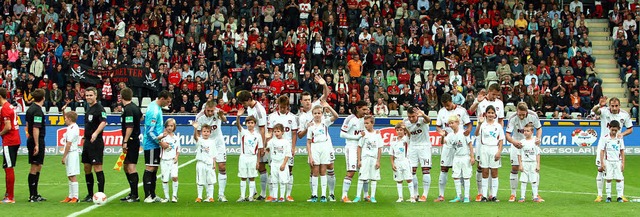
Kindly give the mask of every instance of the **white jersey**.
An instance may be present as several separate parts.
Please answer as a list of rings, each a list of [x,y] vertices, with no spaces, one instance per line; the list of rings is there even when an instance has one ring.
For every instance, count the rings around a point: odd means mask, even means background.
[[[267,149],[268,147],[270,153],[270,157],[273,162],[283,162],[286,156],[287,157],[292,158],[291,147],[291,142],[284,139],[284,137],[280,139],[273,137],[272,139],[267,142]]]
[[[461,128],[463,126],[471,122],[471,121],[467,112],[463,107],[455,105],[457,106],[452,110],[448,110],[444,107],[441,108],[438,112],[437,118],[436,121],[436,125],[440,127],[448,133],[452,133],[452,129],[449,127],[448,120],[451,115],[457,115],[460,119]]]
[[[255,101],[255,105],[252,107],[249,106],[247,109],[247,116],[254,116],[257,120],[256,126],[262,127],[266,126],[267,122],[267,114],[265,109],[263,105],[259,102]]]
[[[470,155],[470,151],[469,144],[471,142],[469,137],[465,136],[463,130],[459,129],[458,132],[452,132],[448,134],[445,138],[445,142],[446,144],[454,149],[454,155],[457,156],[468,156]]]
[[[216,107],[216,110],[213,116],[209,117],[205,115],[199,116],[196,121],[199,125],[197,130],[201,130],[201,126],[205,124],[209,126],[211,126],[211,133],[210,137],[214,139],[222,139],[223,137],[221,130],[221,123],[222,123],[221,119],[218,114],[218,110]]]
[[[479,135],[480,139],[480,144],[484,146],[498,146],[499,141],[504,141],[505,136],[504,135],[504,131],[502,130],[502,126],[496,121],[493,121],[495,122],[490,124],[488,123],[483,123],[480,127]]]
[[[410,133],[411,135],[409,141],[409,145],[412,146],[431,146],[429,126],[429,123],[424,121],[426,120],[422,117],[419,117],[416,123],[412,123],[407,119],[409,118],[404,118],[403,122]]]
[[[395,157],[395,161],[408,161],[408,154],[407,150],[408,146],[408,137],[406,136],[401,139],[397,139],[397,138],[392,141],[391,140],[390,148],[391,152],[390,154]]]
[[[241,155],[246,155],[253,156],[257,155],[257,152],[259,148],[263,147],[263,140],[261,136],[259,131],[256,129],[252,132],[244,128],[240,130],[239,135],[240,140],[241,144]]]
[[[604,150],[605,152],[603,157],[608,161],[620,161],[622,158],[620,151],[625,149],[623,139],[616,138],[612,138],[609,134],[605,134],[600,140],[598,144],[598,152]]]
[[[632,121],[631,121],[629,113],[623,110],[621,110],[616,114],[611,113],[611,110],[607,107],[602,107],[604,108],[600,108],[601,116],[600,114],[601,126],[601,132],[600,130],[601,135],[608,135],[609,133],[609,124],[614,120],[618,121],[620,123],[621,129],[620,131],[622,131],[622,127],[628,129],[632,127]]]
[[[304,112],[301,109],[300,112],[298,114],[298,129],[303,131],[304,130],[306,129],[308,123],[310,123],[313,119],[312,111],[315,106],[320,105],[320,101],[319,100],[315,100],[317,101],[312,102],[311,107],[308,111]]]
[[[535,136],[531,138],[533,139],[528,140],[524,139],[520,140],[522,144],[522,148],[519,150],[519,154],[521,157],[522,162],[537,162],[537,157],[541,152],[541,151],[540,147],[535,144],[536,138],[535,140]]]
[[[179,141],[179,137],[175,135],[168,135],[162,139],[162,141],[168,143],[169,147],[163,150],[162,154],[161,159],[165,160],[169,160],[174,158],[176,157],[180,147]]]
[[[496,119],[499,119],[504,118],[504,106],[503,102],[499,99],[495,99],[494,101],[489,101],[487,98],[479,103],[477,107],[476,116],[480,117],[483,116],[486,111],[487,107],[491,105],[495,108],[497,117]]]
[[[325,142],[332,140],[328,132],[328,128],[333,122],[329,119],[324,118],[321,122],[322,123],[313,123],[313,125],[308,128],[307,133],[307,139],[312,141],[310,142],[314,143],[318,143]]]
[[[296,136],[295,132],[297,132],[298,128],[298,121],[296,120],[296,116],[289,112],[285,114],[283,114],[279,112],[274,112],[269,115],[267,122],[267,127],[268,129],[272,129],[278,124],[282,124],[284,128],[283,136],[282,137],[287,140],[292,141],[292,138]]]
[[[71,152],[76,152],[80,149],[78,149],[78,145],[80,144],[80,133],[78,125],[75,123],[68,126],[67,126],[65,135],[64,136],[65,142],[65,146],[67,145],[67,141],[71,143],[69,150]]]
[[[358,146],[361,147],[361,158],[368,157],[377,158],[378,154],[379,148],[382,148],[384,144],[381,135],[378,131],[372,132],[365,131],[365,135],[359,140]]]
[[[346,133],[350,135],[355,135],[359,136],[361,132],[365,130],[364,125],[364,118],[359,118],[352,114],[353,115],[350,115],[345,119],[341,128],[341,131]],[[359,140],[357,139],[345,139],[346,146],[357,146]]]
[[[217,155],[217,149],[215,144],[215,140],[211,139],[212,138],[206,139],[201,138],[197,141],[196,146],[196,159],[200,162],[207,164],[213,164],[214,160],[214,159]]]
[[[508,118],[508,122],[506,130],[507,133],[511,133],[512,138],[517,141],[525,139],[524,133],[524,129],[525,125],[531,123],[534,129],[538,129],[542,127],[539,119],[536,113],[530,110],[529,110],[525,118],[521,119],[515,114],[514,114]]]

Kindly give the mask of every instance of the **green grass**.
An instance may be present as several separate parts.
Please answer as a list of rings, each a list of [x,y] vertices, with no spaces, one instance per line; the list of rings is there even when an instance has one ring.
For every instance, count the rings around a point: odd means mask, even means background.
[[[180,202],[176,204],[169,203],[165,204],[121,203],[116,199],[84,215],[85,216],[159,216],[167,214],[181,216],[206,215],[241,216],[266,216],[325,215],[351,216],[363,213],[384,216],[410,216],[434,214],[449,216],[457,216],[473,214],[484,216],[528,215],[549,216],[583,216],[604,213],[616,216],[632,215],[639,211],[637,204],[633,203],[594,204],[595,192],[593,156],[543,156],[542,160],[540,193],[547,201],[539,205],[529,201],[523,204],[507,202],[509,193],[508,166],[503,166],[500,170],[500,187],[499,198],[504,202],[496,203],[485,203],[455,204],[430,202],[437,194],[439,166],[434,167],[428,203],[395,203],[397,195],[388,157],[384,157],[382,163],[382,179],[378,185],[377,196],[378,204],[363,203],[353,204],[345,204],[337,202],[323,204],[303,202],[309,196],[308,169],[306,165],[306,156],[298,156],[296,160],[294,192],[293,196],[298,201],[291,203],[273,203],[255,202],[251,203],[221,202],[197,204],[193,202],[196,196],[195,183],[195,163],[180,169]],[[93,205],[89,203],[73,204],[61,204],[57,202],[67,196],[68,186],[63,167],[60,163],[60,156],[51,156],[47,157],[40,182],[40,193],[50,201],[40,203],[27,203],[28,190],[27,183],[28,166],[25,156],[20,156],[16,173],[16,204],[0,204],[4,216],[65,216]],[[105,156],[106,182],[106,194],[110,196],[128,188],[124,174],[110,169],[117,156]],[[640,196],[640,176],[634,170],[640,166],[640,156],[627,156],[625,193],[630,197]],[[236,175],[238,156],[230,156],[228,160],[228,184],[226,192],[228,200],[235,201],[239,196],[239,180]],[[337,196],[341,196],[342,179],[344,175],[344,157],[339,156],[336,162]],[[446,199],[451,199],[455,193],[453,182],[449,177],[446,194]],[[79,179],[81,197],[87,193],[82,175]],[[476,194],[475,177],[471,180],[471,196]],[[350,195],[352,199],[355,195],[356,185],[352,184]],[[180,162],[186,162],[194,158],[191,156],[183,156]],[[160,182],[156,190],[159,195],[163,195]],[[508,165],[508,158],[503,158],[503,165]],[[0,173],[0,180],[4,179],[4,173]],[[143,166],[139,165],[138,171],[142,171]],[[434,162],[438,162],[437,156],[433,158]],[[4,188],[4,183],[0,183],[0,188]],[[405,186],[405,199],[408,191]]]

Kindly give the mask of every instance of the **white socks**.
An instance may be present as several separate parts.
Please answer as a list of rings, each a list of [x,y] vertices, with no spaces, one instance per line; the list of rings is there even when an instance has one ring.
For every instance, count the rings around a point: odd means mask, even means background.
[[[241,194],[240,198],[246,198],[246,194],[247,182],[246,180],[241,180],[240,183]]]
[[[363,183],[363,190],[362,188],[364,196],[364,197],[368,197],[369,195],[369,182],[368,180],[364,180]]]
[[[469,179],[465,179],[463,180],[464,184],[464,198],[469,198],[470,190],[470,181]]]
[[[325,175],[326,176],[321,176],[320,178],[322,193],[321,191],[321,196],[325,196],[326,198],[327,182],[327,176]]]
[[[209,184],[207,187],[207,198],[213,198],[214,190],[215,188],[213,184]]]
[[[357,192],[356,197],[359,197],[357,198],[361,197],[364,183],[366,181],[362,180],[358,180],[357,187]]]
[[[400,183],[398,183],[396,184],[398,196],[399,198],[403,198],[403,186],[401,181]],[[412,183],[407,183],[410,184]],[[411,188],[410,189],[411,191]]]
[[[317,196],[318,194],[317,195],[318,189],[318,178],[319,177],[316,176],[312,177],[312,187],[313,191],[312,192],[312,196]]]
[[[416,174],[413,174],[413,178],[412,183],[414,183],[413,188],[410,192],[412,192],[412,194],[418,195],[418,179]],[[424,182],[424,174],[423,176],[423,184]]]
[[[603,187],[604,183],[603,176],[603,172],[598,172],[596,177],[597,193],[598,196],[602,196]]]
[[[334,195],[336,180],[334,172],[334,170],[327,170],[328,184],[329,189],[329,193],[330,195]]]
[[[218,181],[219,187],[219,196],[223,196],[225,195],[225,191],[227,182],[227,177],[226,173],[219,173]]]
[[[165,198],[169,198],[169,191],[170,191],[168,182],[163,182],[162,184],[164,192]]]
[[[426,198],[428,195],[431,183],[431,179],[430,174],[423,174],[423,194]],[[418,194],[418,186],[417,182],[418,181],[414,182],[414,189],[416,189],[415,194],[416,198]]]
[[[611,192],[612,188],[611,190],[612,183],[610,182],[606,182],[605,187],[606,185],[606,192],[607,198],[610,198],[611,196]]]
[[[478,193],[483,195],[483,197],[487,197],[489,196],[488,193],[489,188],[488,187],[489,182],[488,180],[490,179],[486,178],[481,178],[481,186],[482,192]]]
[[[371,186],[371,190],[370,193],[372,198],[375,198],[377,185],[377,181],[373,180],[370,181]]]
[[[177,181],[173,182],[173,196],[176,197],[177,197],[178,193],[179,183],[180,182]]]
[[[482,183],[484,183],[487,181],[482,178],[482,172],[480,171],[476,171],[476,180],[477,184],[478,194],[483,194],[484,190],[487,186]]]
[[[439,179],[439,196],[440,196],[444,197],[445,189],[448,177],[448,172],[445,172],[441,171]]]
[[[294,176],[291,174],[289,177],[289,182],[287,184],[286,191],[286,195],[287,197],[291,195],[293,185],[294,181]]]
[[[537,183],[533,183],[532,186],[533,197],[534,199],[539,197],[538,191],[539,183],[535,182]]]
[[[527,183],[526,182],[522,182],[521,185],[521,197],[524,198],[526,194]],[[533,186],[532,187],[533,189]]]
[[[260,173],[260,183],[261,187],[260,196],[265,197],[266,197],[267,186],[268,180],[268,176],[265,171],[265,173]]]
[[[492,197],[496,197],[497,198],[498,189],[499,185],[499,178],[495,177],[497,178],[492,178],[491,181],[491,195]]]
[[[408,183],[407,183],[410,194],[410,197],[415,199],[417,196],[417,194],[415,194],[414,189],[414,185],[416,185],[416,183],[412,182]]]
[[[204,190],[204,186],[202,185],[197,185],[197,192],[198,198],[202,199],[202,191]]]
[[[254,193],[255,195],[256,189],[256,185],[255,181],[249,181],[249,197],[253,197]]]
[[[270,197],[277,199],[278,189],[278,183],[269,183],[270,188],[271,188],[269,193]]]
[[[350,188],[352,180],[351,179],[347,179],[347,177],[345,177],[345,179],[343,181],[343,190],[342,197],[346,197],[348,196],[348,192]]]
[[[313,196],[313,186],[312,184],[313,176],[311,173],[309,179],[310,192]]]
[[[73,182],[69,181],[69,198],[76,198],[77,200],[79,192],[78,191],[78,182]]]
[[[516,195],[516,190],[518,183],[518,174],[516,173],[510,173],[510,179],[511,195],[517,196]],[[494,194],[493,196],[495,196]]]
[[[461,179],[454,179],[454,183],[456,191],[456,198],[459,198],[462,194],[462,184],[460,180]]]
[[[623,180],[621,181],[616,183],[617,197],[621,197],[624,196],[624,182]]]
[[[280,183],[280,196],[279,198],[283,199],[285,198],[286,190],[288,183]],[[274,185],[276,185],[275,183]]]

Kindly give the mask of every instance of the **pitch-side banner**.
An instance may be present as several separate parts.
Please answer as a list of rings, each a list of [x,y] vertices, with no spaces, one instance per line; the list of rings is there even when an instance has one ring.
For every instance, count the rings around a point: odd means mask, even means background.
[[[543,154],[548,155],[595,155],[597,143],[600,131],[600,126],[543,126],[542,147]],[[63,136],[66,131],[66,126],[47,126],[45,142],[47,154],[61,154],[63,150],[64,144]],[[105,154],[117,154],[121,153],[122,133],[120,126],[106,126],[103,136],[105,143]],[[223,135],[223,139],[227,147],[228,154],[233,155],[238,154],[240,143],[238,136],[236,126],[224,126],[221,128]],[[176,132],[180,139],[183,154],[194,154],[195,148],[193,138],[193,127],[189,126],[178,126]],[[339,138],[340,130],[340,125],[333,124],[329,129],[333,145],[337,155],[344,153],[344,139]],[[640,129],[635,129],[635,132],[625,138],[627,148],[626,153],[640,155],[640,146],[636,141],[640,141]],[[391,125],[387,125],[375,128],[380,131],[386,145],[396,138],[395,131]],[[435,132],[435,127],[431,125],[430,139],[432,145],[432,153],[436,155],[440,153],[441,146],[440,142],[441,136]],[[307,155],[306,146],[306,137],[296,142],[297,154]],[[22,140],[21,153],[26,153],[26,140],[23,126],[19,132]],[[506,155],[511,145],[507,143],[503,151]],[[384,152],[387,153],[386,147]]]
[[[111,84],[116,84],[122,82],[126,83],[129,87],[141,87],[153,90],[157,90],[158,81],[155,74],[148,69],[144,68],[121,66],[111,70],[103,70],[95,69],[79,63],[74,63],[69,75],[73,80],[95,85],[100,83],[103,78],[111,77]]]

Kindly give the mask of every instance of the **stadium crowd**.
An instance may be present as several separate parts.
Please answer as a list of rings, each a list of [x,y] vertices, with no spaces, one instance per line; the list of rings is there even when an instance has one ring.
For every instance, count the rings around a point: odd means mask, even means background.
[[[638,38],[635,19],[633,25],[616,17],[637,18],[636,4],[612,3],[603,0],[601,5],[585,6],[578,0],[562,3],[555,0],[536,1],[474,0],[335,0],[258,0],[185,1],[89,0],[7,0],[1,5],[0,38],[0,68],[3,86],[10,90],[12,102],[22,98],[28,106],[32,101],[30,92],[39,87],[47,88],[46,107],[72,107],[86,106],[82,90],[89,85],[70,79],[71,64],[78,62],[99,69],[110,69],[122,65],[148,68],[159,80],[158,90],[136,89],[136,96],[154,98],[159,89],[166,89],[175,95],[169,110],[173,113],[196,113],[207,100],[217,100],[219,107],[233,115],[241,105],[235,100],[235,92],[242,90],[252,90],[269,112],[276,109],[274,101],[279,95],[289,94],[296,113],[300,91],[307,91],[318,97],[322,93],[315,81],[317,76],[326,80],[332,91],[328,101],[341,114],[349,114],[358,100],[366,100],[375,116],[402,115],[408,106],[417,106],[426,111],[436,111],[441,107],[439,97],[444,93],[452,93],[454,103],[468,109],[481,91],[495,82],[500,86],[506,110],[514,112],[516,103],[524,101],[542,117],[552,111],[557,118],[572,118],[569,114],[576,111],[586,118],[590,109],[602,96],[601,80],[596,73],[586,18],[608,16],[602,12],[614,9],[609,16],[612,23],[623,28],[615,42],[620,64],[629,67],[631,92],[638,96],[637,57]],[[104,78],[99,87],[101,103],[115,112],[121,111],[119,91],[125,84],[112,84],[108,78]],[[631,58],[630,63],[624,62],[625,55]]]

